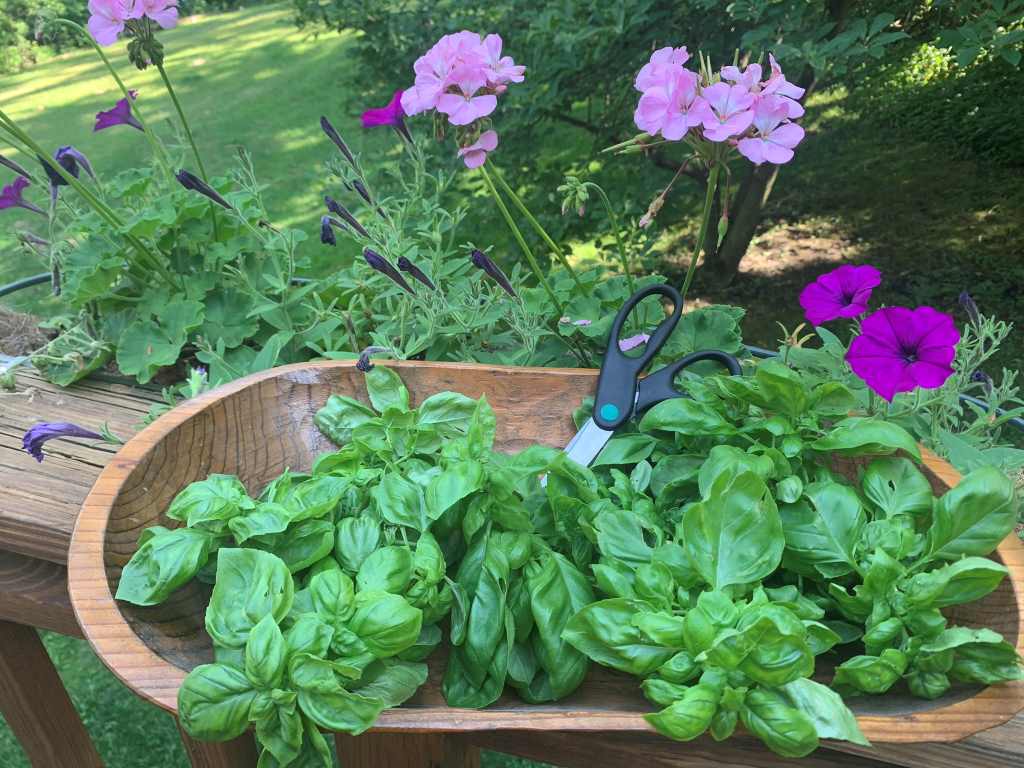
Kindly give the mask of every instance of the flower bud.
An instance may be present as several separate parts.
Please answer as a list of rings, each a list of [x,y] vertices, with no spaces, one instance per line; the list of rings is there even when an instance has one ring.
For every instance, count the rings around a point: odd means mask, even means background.
[[[193,174],[185,170],[180,170],[174,175],[182,186],[189,190],[197,192],[205,196],[214,202],[229,210],[233,210],[233,206],[206,182]]]
[[[330,196],[325,196],[324,199],[327,209],[338,216],[352,227],[358,233],[362,236],[368,238],[368,233],[351,213],[339,203]]]
[[[403,256],[398,259],[397,264],[399,269],[410,274],[414,278],[432,290],[436,290],[436,287],[429,277],[406,257]]]
[[[415,293],[414,291],[401,274],[382,256],[371,249],[367,248],[363,252],[364,258],[369,266],[385,275],[407,292],[411,294]]]
[[[331,223],[331,217],[327,215],[321,216],[320,235],[321,243],[327,245],[334,246],[337,244],[336,237],[333,231]]]
[[[979,310],[973,299],[966,290],[959,295],[959,302],[968,316],[970,322],[976,330],[980,330],[982,324]]]
[[[471,255],[471,260],[474,266],[480,269],[493,279],[511,296],[516,297],[517,295],[507,277],[494,261],[481,251],[474,250]]]
[[[329,139],[334,143],[341,153],[352,167],[356,169],[356,163],[352,153],[340,135],[326,117],[322,116],[320,119],[320,126]]]

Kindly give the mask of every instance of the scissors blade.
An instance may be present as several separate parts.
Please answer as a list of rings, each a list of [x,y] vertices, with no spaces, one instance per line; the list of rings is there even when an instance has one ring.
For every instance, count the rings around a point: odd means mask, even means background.
[[[588,419],[564,449],[569,458],[582,466],[589,466],[612,437],[615,431],[602,429],[592,419]]]

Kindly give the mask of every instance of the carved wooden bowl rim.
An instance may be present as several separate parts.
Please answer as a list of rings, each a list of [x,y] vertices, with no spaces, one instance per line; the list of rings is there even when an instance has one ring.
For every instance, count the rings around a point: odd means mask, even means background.
[[[78,621],[93,650],[124,684],[145,699],[175,714],[177,692],[186,672],[160,656],[139,637],[126,620],[113,597],[104,557],[108,519],[123,486],[135,469],[178,427],[216,404],[262,382],[283,377],[299,384],[319,381],[321,372],[354,367],[353,361],[325,361],[284,366],[250,375],[204,394],[169,411],[125,443],[101,473],[82,507],[72,538],[68,561],[69,594]],[[557,704],[543,706],[465,710],[443,707],[403,707],[385,712],[374,729],[382,731],[423,732],[451,732],[481,730],[604,731],[646,732],[651,730],[639,712],[591,709]],[[869,740],[881,742],[949,742],[1006,722],[1024,707],[1024,680],[981,689],[973,696],[928,710],[886,714],[858,713],[858,722]],[[445,371],[506,376],[531,375],[596,380],[597,370],[504,367],[463,363],[439,363],[412,361],[383,361],[397,371],[436,368],[442,377]],[[1008,580],[1017,610],[1017,650],[1024,655],[1024,546],[1012,532],[1000,545],[994,555],[1010,569]],[[961,478],[948,463],[922,448],[925,470],[950,488]]]

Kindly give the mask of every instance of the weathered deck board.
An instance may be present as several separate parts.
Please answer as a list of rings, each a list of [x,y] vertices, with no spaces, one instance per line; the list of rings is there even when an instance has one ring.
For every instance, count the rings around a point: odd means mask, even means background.
[[[43,382],[32,370],[19,373],[17,393],[0,393],[0,482],[6,491],[0,501],[0,549],[22,554],[9,556],[0,551],[0,619],[22,621],[69,634],[74,631],[74,619],[65,589],[67,551],[71,532],[81,504],[99,472],[115,453],[114,446],[83,441],[56,441],[48,444],[46,461],[39,465],[21,449],[21,435],[30,425],[43,421],[72,421],[96,430],[106,421],[115,433],[127,438],[136,431],[152,403],[160,400],[158,393],[119,384],[93,381],[64,391]],[[897,765],[912,768],[998,768],[1002,766],[1024,766],[1024,715],[1010,722],[954,744],[881,745],[873,750],[831,742],[827,747],[867,758],[860,763],[825,749],[817,754],[818,765]],[[476,740],[477,745],[526,754],[570,765],[607,765],[620,756],[624,764],[631,764],[641,745],[604,740],[594,734],[560,734],[562,752],[541,740],[528,746],[526,733],[496,732]],[[775,765],[770,754],[744,742],[734,750],[729,744],[707,745],[704,758],[708,765]],[[691,765],[688,745],[674,745],[680,761],[648,742],[642,746],[655,761],[651,765]],[[19,595],[20,585],[32,582],[33,595]]]

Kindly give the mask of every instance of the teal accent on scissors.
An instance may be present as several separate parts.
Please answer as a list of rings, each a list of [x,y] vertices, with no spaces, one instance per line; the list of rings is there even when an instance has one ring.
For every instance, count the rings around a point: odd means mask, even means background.
[[[620,413],[618,407],[611,403],[606,403],[600,407],[600,414],[603,419],[612,420],[617,419]]]

